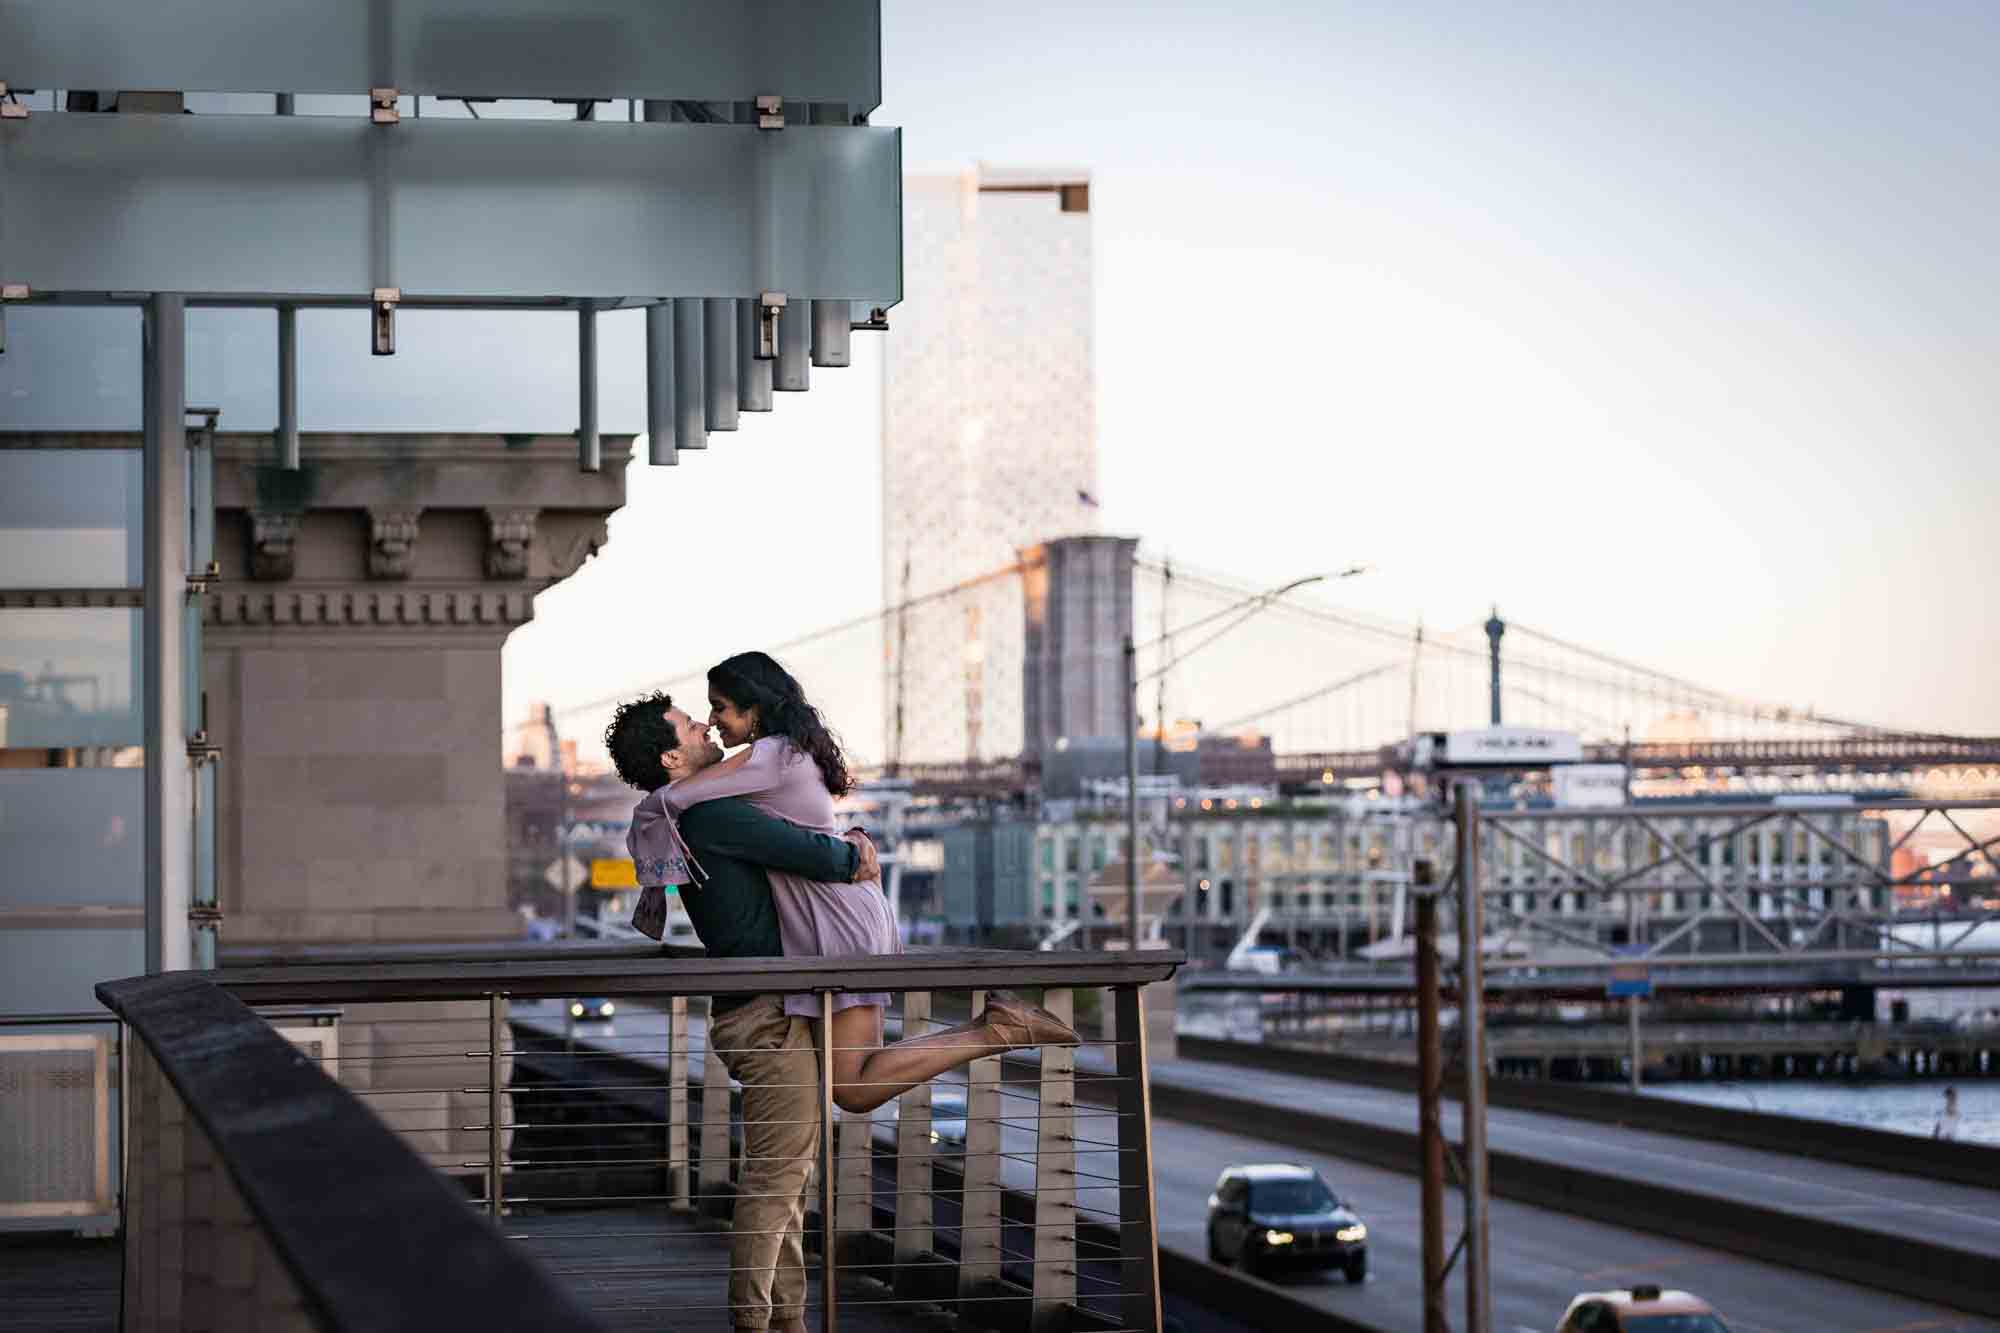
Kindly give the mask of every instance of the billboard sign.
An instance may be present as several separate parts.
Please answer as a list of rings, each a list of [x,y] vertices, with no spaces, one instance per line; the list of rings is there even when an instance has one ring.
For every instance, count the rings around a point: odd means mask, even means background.
[[[1614,808],[1627,805],[1627,768],[1621,764],[1575,764],[1555,769],[1553,773],[1553,800],[1558,807],[1579,809]]]
[[[1578,763],[1583,757],[1581,742],[1575,733],[1536,728],[1502,726],[1419,735],[1411,746],[1411,757],[1418,768],[1464,768],[1471,767],[1526,768]]]

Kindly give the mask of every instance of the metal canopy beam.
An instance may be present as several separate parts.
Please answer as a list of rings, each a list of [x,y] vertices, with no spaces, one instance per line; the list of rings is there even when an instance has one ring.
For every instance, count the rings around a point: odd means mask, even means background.
[[[35,297],[167,291],[198,300],[365,300],[374,287],[400,287],[403,301],[649,301],[667,297],[746,298],[764,291],[892,305],[901,293],[900,132],[894,129],[790,127],[778,132],[719,125],[428,119],[387,126],[334,117],[93,115],[56,113],[0,123],[0,281],[28,284]]]
[[[794,100],[843,102],[866,114],[880,102],[879,0],[591,0],[581,7],[572,0],[200,0],[135,4],[128,0],[0,0],[0,79],[17,88],[170,89],[189,91],[364,94],[379,86],[422,95],[539,98],[644,98],[747,101],[763,93]]]

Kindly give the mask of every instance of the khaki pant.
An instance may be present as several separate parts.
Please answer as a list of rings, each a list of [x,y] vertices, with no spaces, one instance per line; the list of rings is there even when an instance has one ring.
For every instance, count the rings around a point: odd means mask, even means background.
[[[818,1059],[808,1021],[784,1014],[780,996],[761,996],[711,1021],[709,1038],[732,1076],[742,1085],[744,1168],[737,1188],[731,1245],[729,1299],[736,1328],[755,1331],[803,1318],[806,1288],[802,1235],[808,1181],[818,1147],[821,1099],[818,1087]]]

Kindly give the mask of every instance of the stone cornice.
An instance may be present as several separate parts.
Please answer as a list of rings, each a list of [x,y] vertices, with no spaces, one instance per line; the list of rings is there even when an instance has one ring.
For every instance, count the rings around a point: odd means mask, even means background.
[[[434,432],[301,432],[301,462],[396,462],[419,458],[425,461],[492,463],[519,461],[576,463],[578,450],[574,435]],[[219,431],[214,440],[218,459],[255,463],[275,463],[271,433]],[[628,460],[635,435],[601,435],[603,461]]]
[[[423,628],[458,626],[469,628],[510,628],[527,622],[533,614],[533,590],[526,588],[500,589],[485,585],[455,587],[284,587],[225,585],[208,595],[207,623],[218,626],[282,626],[378,628],[400,626]]]

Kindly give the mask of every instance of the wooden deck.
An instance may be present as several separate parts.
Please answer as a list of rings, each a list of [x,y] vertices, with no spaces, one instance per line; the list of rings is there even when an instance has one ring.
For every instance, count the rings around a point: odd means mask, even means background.
[[[670,1330],[674,1333],[728,1333],[732,1327],[727,1304],[728,1232],[697,1229],[692,1219],[665,1210],[606,1208],[513,1215],[504,1220],[504,1230],[516,1243],[543,1263],[613,1330]],[[839,1292],[841,1333],[915,1333],[961,1327],[930,1307],[891,1303],[891,1294],[875,1284],[843,1282]],[[809,1253],[807,1327],[816,1330],[819,1320],[818,1259]]]
[[[117,1241],[93,1241],[43,1233],[0,1233],[0,1324],[12,1333],[112,1333],[118,1323],[121,1274],[121,1247]]]
[[[505,1219],[504,1231],[551,1270],[614,1330],[683,1333],[728,1333],[732,1326],[727,1309],[728,1233],[697,1230],[691,1220],[662,1210],[606,1209],[513,1215]],[[121,1249],[118,1242],[0,1234],[0,1326],[12,1333],[114,1333],[118,1325]],[[871,1284],[842,1285],[841,1333],[913,1333],[957,1327],[950,1318],[915,1306],[870,1304],[891,1300],[889,1293]],[[817,1271],[809,1275],[807,1327],[819,1327]]]

